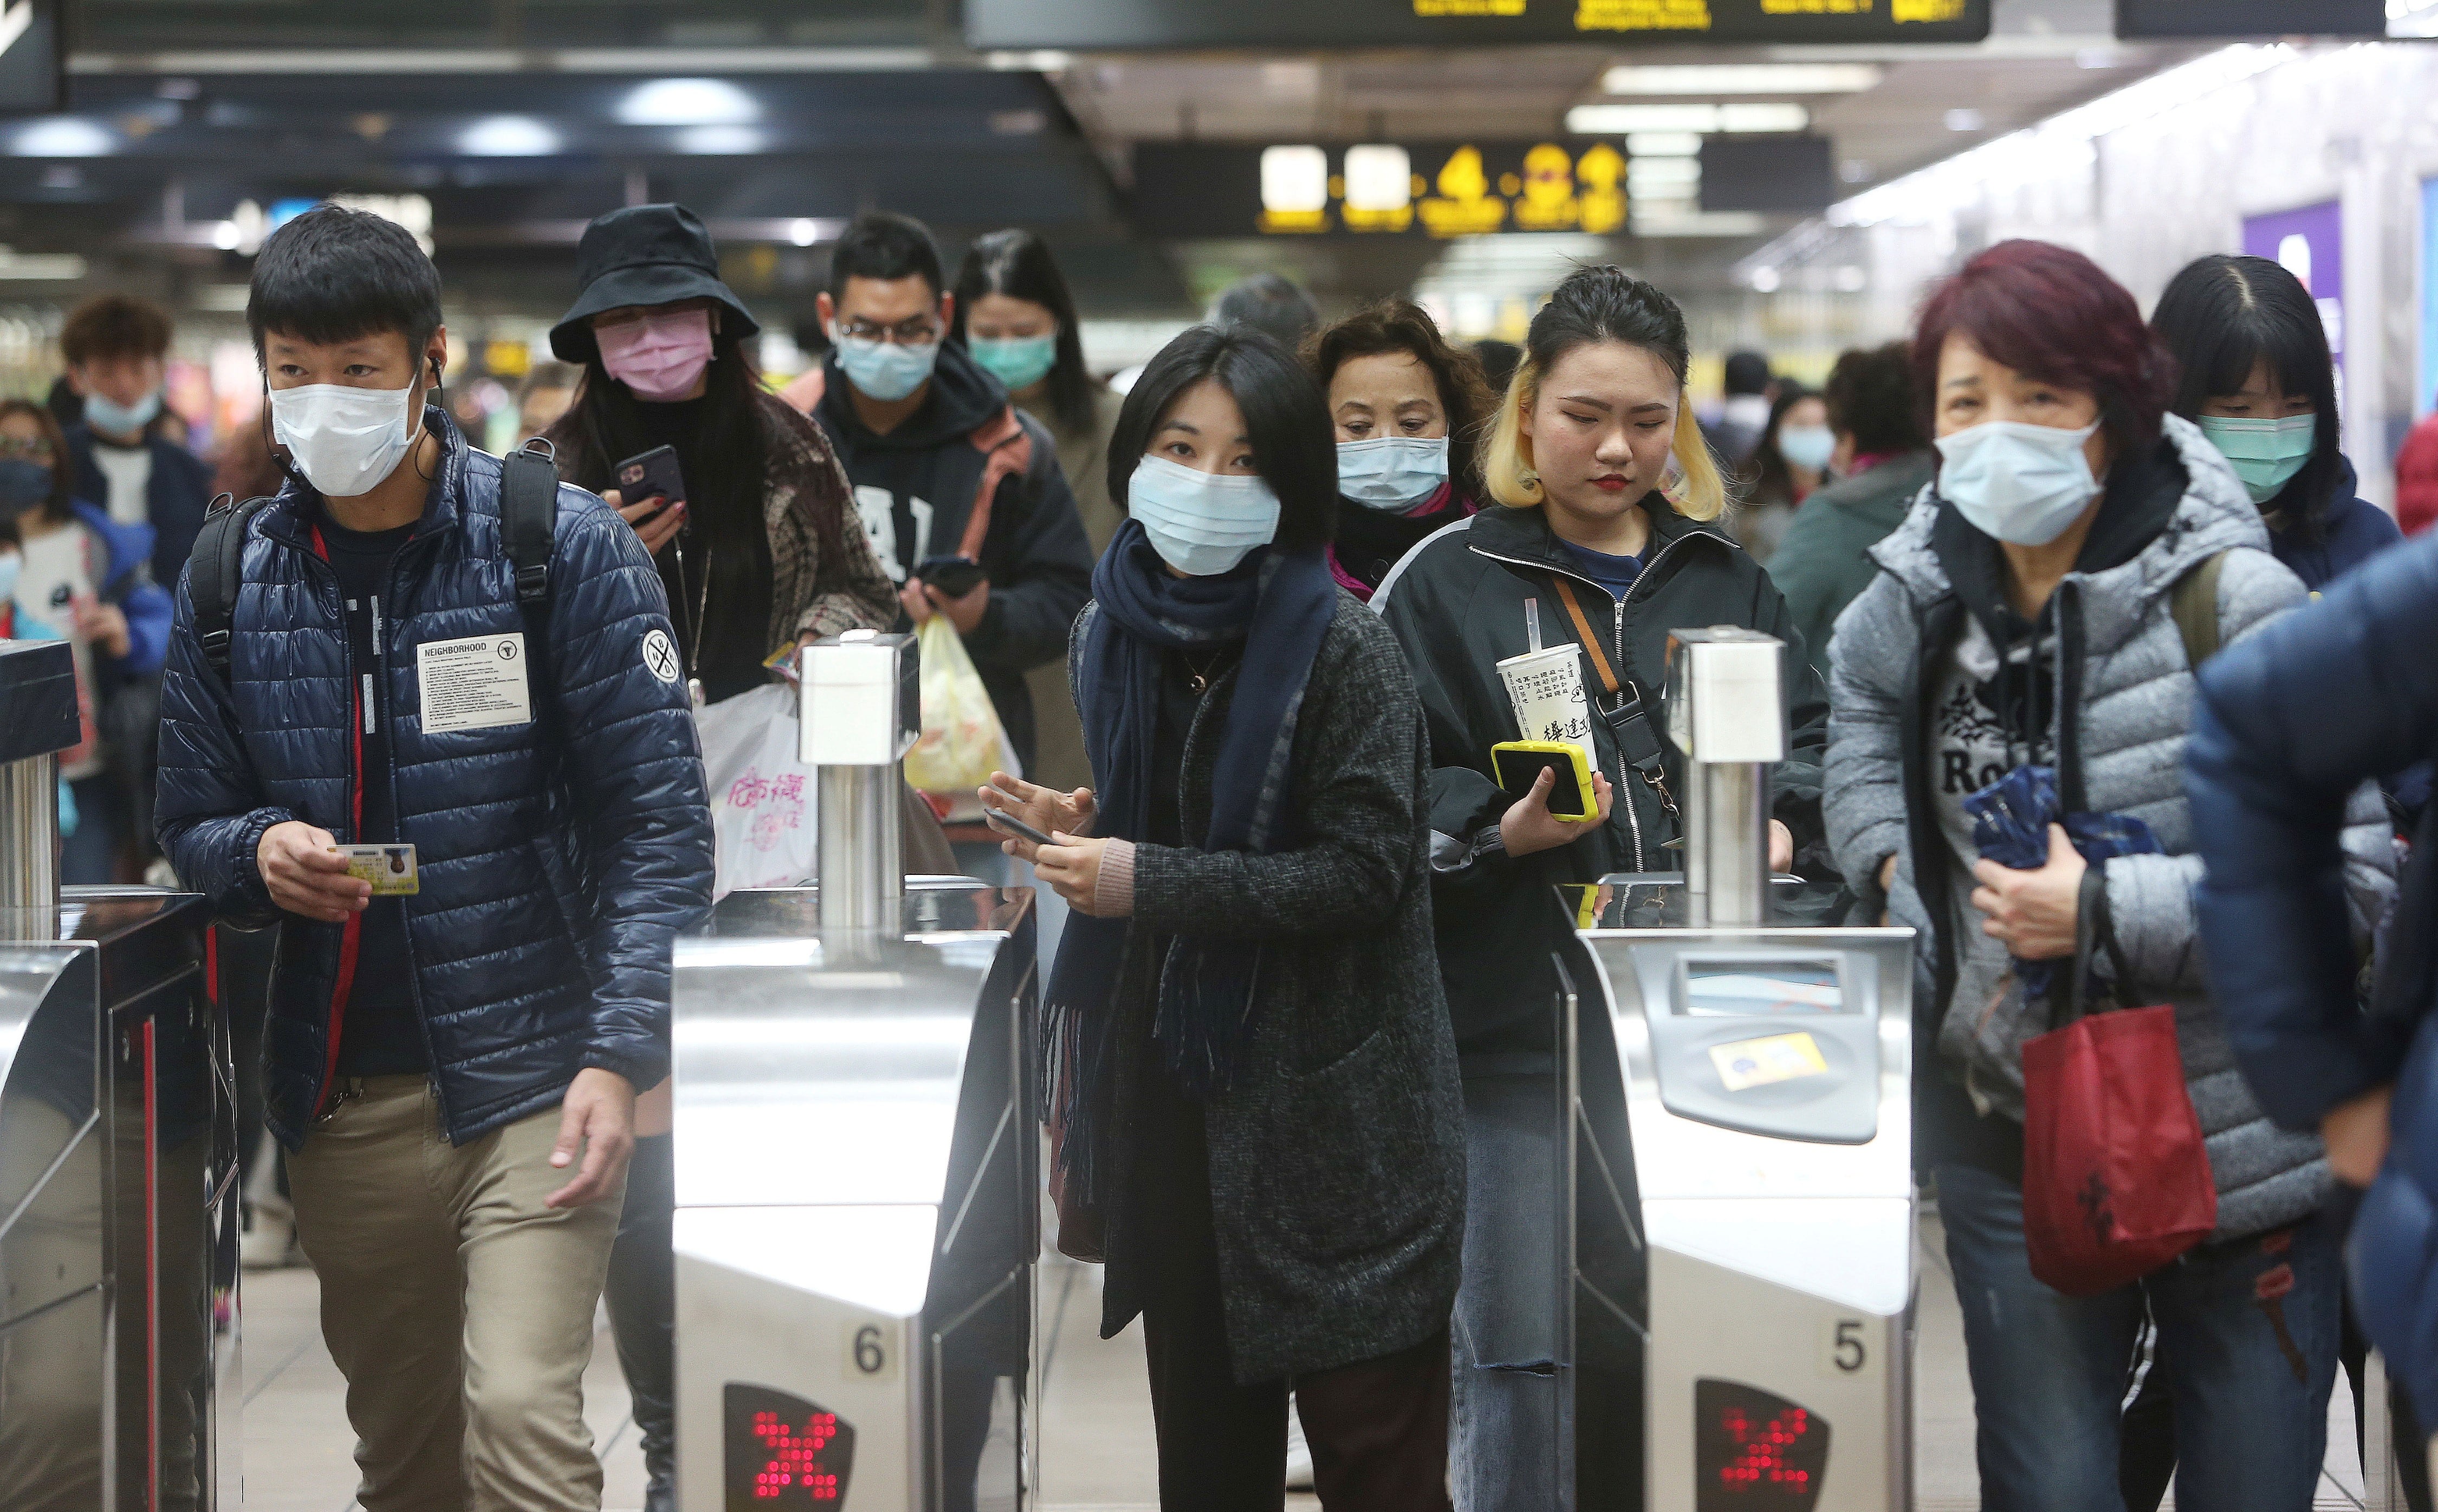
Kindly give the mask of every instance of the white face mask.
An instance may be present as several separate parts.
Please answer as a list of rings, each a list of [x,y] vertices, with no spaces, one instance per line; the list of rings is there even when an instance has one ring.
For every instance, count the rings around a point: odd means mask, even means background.
[[[367,389],[340,384],[311,384],[270,391],[274,442],[289,447],[296,467],[327,498],[351,498],[367,492],[391,475],[408,451],[417,429],[412,422],[421,414],[415,383],[400,391]]]
[[[1936,440],[1943,461],[1936,488],[1973,527],[1999,540],[2029,546],[2044,545],[2059,537],[2102,489],[2091,471],[2083,445],[2099,428],[2098,422],[2076,431],[2023,422],[1987,421]]]
[[[1141,523],[1157,554],[1179,571],[1191,576],[1217,575],[1233,570],[1254,550],[1274,539],[1282,506],[1265,481],[1256,475],[1207,473],[1165,458],[1147,456],[1140,460],[1128,483],[1127,511]]]
[[[1404,513],[1428,501],[1449,479],[1448,438],[1387,436],[1337,443],[1339,491],[1349,501],[1387,513]]]

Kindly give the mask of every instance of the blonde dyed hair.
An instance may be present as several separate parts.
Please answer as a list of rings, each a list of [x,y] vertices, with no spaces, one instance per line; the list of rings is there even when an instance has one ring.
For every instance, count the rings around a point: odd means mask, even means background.
[[[1539,363],[1528,357],[1518,364],[1493,420],[1481,453],[1485,490],[1499,504],[1513,508],[1536,507],[1546,502],[1546,494],[1528,456],[1527,417],[1538,397]],[[1679,515],[1697,521],[1716,520],[1726,511],[1726,483],[1681,386],[1670,456],[1674,465],[1660,489]]]

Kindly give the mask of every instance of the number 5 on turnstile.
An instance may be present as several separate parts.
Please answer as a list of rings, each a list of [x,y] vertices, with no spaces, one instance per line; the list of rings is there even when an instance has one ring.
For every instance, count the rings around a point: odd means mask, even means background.
[[[1857,1318],[1835,1318],[1830,1321],[1828,1334],[1824,1374],[1850,1376],[1863,1370],[1868,1362],[1868,1354],[1864,1338],[1865,1322]]]

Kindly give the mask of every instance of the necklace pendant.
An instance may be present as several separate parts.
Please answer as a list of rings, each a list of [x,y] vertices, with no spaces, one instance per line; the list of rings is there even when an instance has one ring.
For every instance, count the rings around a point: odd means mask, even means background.
[[[691,706],[695,709],[698,710],[706,706],[706,698],[702,683],[698,677],[689,677],[687,681],[687,689]]]
[[[1190,674],[1190,678],[1192,691],[1197,694],[1206,693],[1209,686],[1208,678],[1205,675],[1198,673]]]

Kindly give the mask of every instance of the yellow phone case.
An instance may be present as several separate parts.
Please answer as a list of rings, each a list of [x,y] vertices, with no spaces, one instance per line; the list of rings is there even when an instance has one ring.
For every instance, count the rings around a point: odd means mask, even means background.
[[[1542,766],[1558,764],[1561,777],[1553,785],[1548,798],[1549,812],[1558,818],[1574,819],[1589,818],[1598,812],[1589,760],[1581,746],[1572,742],[1519,741],[1495,744],[1491,750],[1493,778],[1504,791],[1519,797],[1528,792]],[[1572,774],[1571,792],[1565,776]]]

